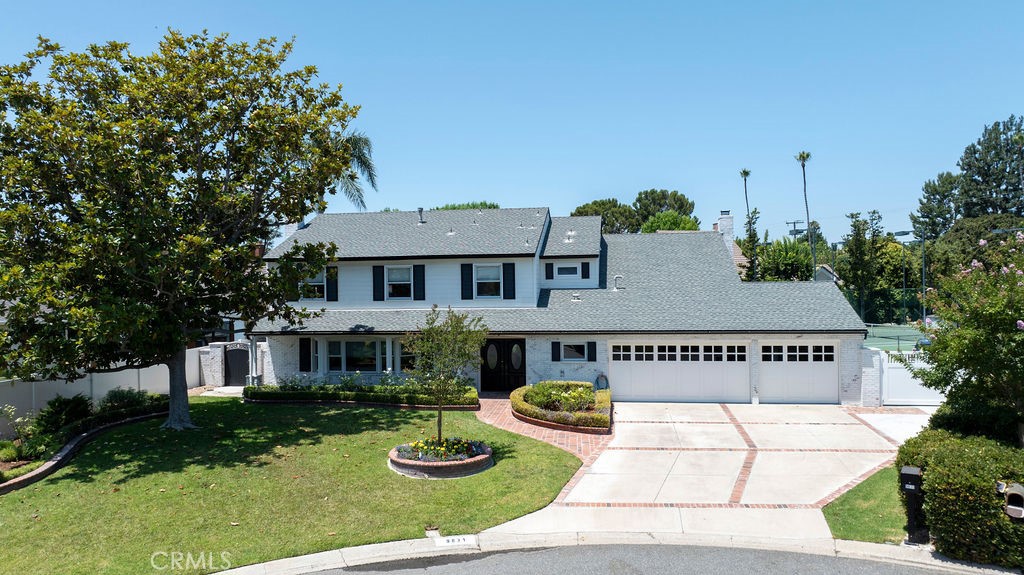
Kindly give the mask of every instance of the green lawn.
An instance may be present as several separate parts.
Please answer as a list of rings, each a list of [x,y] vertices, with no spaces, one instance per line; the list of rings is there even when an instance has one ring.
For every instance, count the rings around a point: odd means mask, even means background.
[[[386,453],[394,445],[431,434],[432,413],[378,408],[243,404],[233,399],[192,398],[193,418],[203,429],[189,432],[165,432],[157,420],[121,427],[92,442],[71,463],[46,480],[0,498],[0,565],[9,573],[151,573],[153,553],[213,553],[218,560],[227,551],[234,566],[355,545],[420,537],[428,524],[437,525],[446,534],[473,533],[541,508],[552,500],[580,465],[579,459],[555,447],[480,423],[472,412],[446,412],[445,435],[484,439],[494,450],[496,465],[480,475],[454,480],[416,480],[397,475],[386,466]],[[166,567],[167,555],[158,555],[156,565]]]
[[[882,543],[900,543],[905,537],[906,518],[899,499],[897,473],[895,467],[888,467],[876,473],[825,507],[823,513],[835,538],[840,539]]]

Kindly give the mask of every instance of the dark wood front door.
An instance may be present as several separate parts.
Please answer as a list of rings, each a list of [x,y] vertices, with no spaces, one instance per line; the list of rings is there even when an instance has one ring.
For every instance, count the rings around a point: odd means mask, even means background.
[[[247,344],[229,344],[226,349],[224,357],[225,385],[230,386],[243,386],[246,382],[246,378],[249,374],[249,353]]]
[[[510,391],[526,384],[526,356],[524,339],[489,339],[482,349],[481,384],[481,391]]]

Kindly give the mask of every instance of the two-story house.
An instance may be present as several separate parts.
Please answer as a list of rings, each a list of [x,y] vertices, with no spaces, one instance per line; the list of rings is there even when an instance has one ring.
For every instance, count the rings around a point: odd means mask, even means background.
[[[271,261],[293,242],[334,242],[339,248],[337,259],[311,281],[317,296],[299,303],[326,312],[298,327],[262,321],[252,335],[266,336],[267,352],[261,362],[264,382],[273,383],[284,376],[307,375],[330,379],[357,371],[370,380],[386,370],[400,371],[411,362],[401,345],[402,337],[422,325],[427,311],[433,304],[480,316],[491,331],[473,379],[482,391],[505,390],[546,379],[568,379],[610,384],[614,400],[738,402],[877,403],[877,389],[862,389],[860,348],[866,329],[833,282],[747,283],[740,281],[732,258],[732,216],[724,211],[715,231],[602,236],[600,217],[552,217],[546,208],[320,214],[266,255]]]

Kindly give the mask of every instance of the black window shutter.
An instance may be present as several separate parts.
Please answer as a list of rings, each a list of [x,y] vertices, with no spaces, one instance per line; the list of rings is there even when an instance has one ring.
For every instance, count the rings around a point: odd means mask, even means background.
[[[512,263],[502,263],[503,300],[512,300],[516,299],[516,267],[514,262]]]
[[[326,270],[325,278],[326,290],[326,301],[338,301],[339,283],[339,270],[337,266],[328,266]]]
[[[311,338],[299,338],[299,372],[310,372],[312,367],[311,356]]]
[[[384,266],[373,266],[373,301],[384,301],[385,297],[384,281],[385,271]]]
[[[581,262],[581,279],[590,279],[590,262]]]
[[[586,353],[588,362],[597,362],[597,342],[593,341],[588,341],[586,344],[587,348]]]
[[[425,265],[413,265],[413,300],[425,300]]]
[[[560,348],[561,343],[557,341],[553,341],[551,345],[551,362],[561,362],[560,353],[561,349]]]
[[[549,280],[554,279],[554,263],[545,263],[545,278]]]
[[[461,264],[461,298],[464,300],[472,300],[474,295],[473,282],[473,264]]]

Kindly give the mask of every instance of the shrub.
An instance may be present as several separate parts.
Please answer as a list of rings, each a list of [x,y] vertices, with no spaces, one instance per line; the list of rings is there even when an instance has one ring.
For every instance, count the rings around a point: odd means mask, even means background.
[[[82,394],[77,394],[71,397],[58,396],[49,401],[36,418],[35,424],[38,432],[47,435],[56,435],[61,428],[89,417],[93,414],[91,401]]]
[[[0,441],[0,462],[11,462],[21,460],[19,451],[12,441]]]
[[[512,409],[519,414],[535,419],[566,425],[581,427],[610,428],[611,396],[610,390],[601,390],[596,392],[593,411],[568,412],[547,410],[525,401],[525,395],[529,390],[531,386],[524,386],[513,391],[510,395],[510,401]],[[568,383],[591,385],[584,382],[549,382],[557,384]]]
[[[995,481],[1024,483],[1024,451],[1004,445],[994,440],[980,437],[962,437],[943,430],[926,430],[903,445],[897,458],[897,466],[914,465],[923,468],[924,515],[937,551],[952,558],[1016,568],[1024,567],[1024,549],[1019,543],[1024,537],[1024,523],[1010,518],[1003,512],[1004,498],[995,491]]]
[[[72,422],[62,428],[54,435],[62,444],[77,435],[105,425],[118,422],[135,417],[168,411],[169,397],[161,395],[148,395],[146,404],[114,410],[101,411],[84,419]]]
[[[115,388],[108,392],[98,405],[98,412],[123,410],[124,409],[146,406],[158,401],[156,398],[161,397],[154,394],[139,390],[120,388]]]
[[[1014,409],[998,401],[952,390],[947,396],[946,400],[936,411],[929,420],[929,428],[942,429],[968,436],[983,436],[1012,445],[1017,445],[1019,439],[1017,433],[1017,424],[1019,417]]]
[[[482,442],[462,439],[455,437],[439,441],[435,438],[429,438],[398,446],[396,450],[399,457],[403,459],[432,462],[447,461],[462,461],[486,453],[485,446]]]
[[[296,386],[288,385],[276,386],[264,385],[262,386],[248,386],[243,389],[243,396],[248,399],[259,400],[325,401],[343,401],[401,405],[415,405],[424,406],[431,405],[432,400],[430,396],[419,393],[409,393],[418,389],[413,387],[401,386],[363,386],[349,387],[337,385]],[[461,405],[474,406],[479,404],[477,390],[470,386],[465,386],[463,395],[451,400],[450,405]]]
[[[594,407],[595,396],[592,384],[587,382],[561,381],[542,381],[532,386],[526,391],[524,398],[528,403],[549,411],[572,412],[585,411]]]

